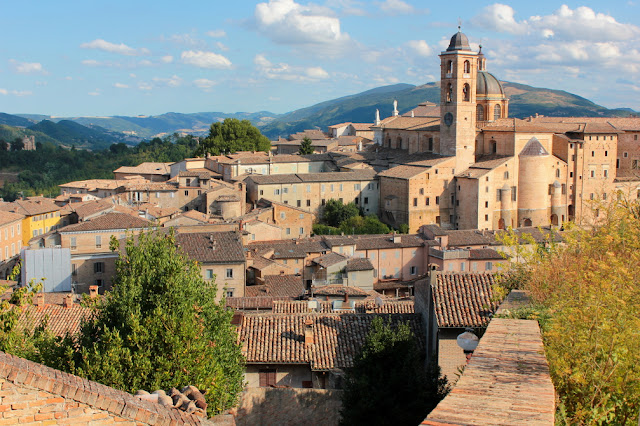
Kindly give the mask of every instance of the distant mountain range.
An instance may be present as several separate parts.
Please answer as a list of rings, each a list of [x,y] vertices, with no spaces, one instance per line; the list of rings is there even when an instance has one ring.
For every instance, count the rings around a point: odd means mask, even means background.
[[[440,103],[440,88],[438,83],[429,83],[421,86],[398,84],[376,88],[364,92],[327,101],[280,115],[265,111],[253,113],[240,112],[236,113],[209,112],[185,114],[172,112],[156,116],[72,117],[57,117],[28,114],[13,115],[0,113],[0,138],[9,141],[20,135],[34,135],[37,141],[89,149],[104,149],[114,143],[123,142],[133,145],[142,140],[177,132],[204,136],[212,123],[229,118],[248,119],[267,136],[273,139],[307,129],[319,128],[325,130],[330,125],[345,122],[373,122],[376,109],[380,110],[381,119],[391,115],[393,101],[397,100],[401,114],[426,101]],[[501,82],[509,99],[509,113],[510,117],[523,118],[537,114],[549,116],[608,116],[613,117],[628,116],[637,113],[629,108],[608,109],[579,96],[564,91],[533,87],[517,83]]]

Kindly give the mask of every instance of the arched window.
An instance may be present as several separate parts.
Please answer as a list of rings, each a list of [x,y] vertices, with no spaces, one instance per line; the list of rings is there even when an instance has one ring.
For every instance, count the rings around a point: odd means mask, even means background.
[[[501,118],[501,108],[500,104],[496,104],[494,108],[494,120],[500,118]]]
[[[449,83],[447,87],[446,98],[446,102],[452,102],[453,88],[451,83]]]
[[[491,149],[491,153],[495,154],[496,152],[497,154],[497,144],[495,140],[493,138],[490,142]]]
[[[477,105],[476,112],[476,120],[479,121],[484,121],[484,109],[482,105]]]
[[[448,74],[452,74],[453,72],[453,63],[450,59],[447,63],[447,72]]]
[[[464,101],[470,101],[470,85],[465,83],[463,87],[463,97]]]
[[[398,136],[397,139],[396,143],[396,147],[394,148],[402,148],[402,137]]]
[[[470,63],[468,60],[464,62],[464,73],[466,74],[470,73]]]

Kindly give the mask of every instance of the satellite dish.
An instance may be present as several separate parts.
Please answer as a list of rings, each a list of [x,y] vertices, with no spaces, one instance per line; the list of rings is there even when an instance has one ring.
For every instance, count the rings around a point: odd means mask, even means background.
[[[471,329],[467,329],[465,332],[457,336],[457,342],[458,346],[462,348],[466,352],[473,352],[477,347],[479,343],[479,338],[473,333]]]

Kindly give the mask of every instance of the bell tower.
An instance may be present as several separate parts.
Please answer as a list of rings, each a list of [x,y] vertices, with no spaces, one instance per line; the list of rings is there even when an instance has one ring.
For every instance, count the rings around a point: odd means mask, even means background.
[[[441,97],[440,106],[441,112],[440,135],[440,145],[441,155],[456,156],[456,173],[462,171],[475,161],[476,115],[476,98],[477,68],[478,64],[477,53],[472,51],[467,38],[460,30],[452,37],[448,48],[439,55],[441,59]]]

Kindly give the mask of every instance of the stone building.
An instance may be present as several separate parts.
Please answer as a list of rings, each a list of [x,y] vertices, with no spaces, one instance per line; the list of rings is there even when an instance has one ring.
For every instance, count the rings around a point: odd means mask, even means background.
[[[406,222],[413,233],[421,224],[435,224],[454,229],[502,229],[509,227],[560,225],[567,220],[588,223],[598,219],[600,206],[615,198],[637,199],[640,192],[640,118],[585,118],[531,117],[525,120],[508,118],[509,101],[501,82],[488,71],[484,53],[472,51],[467,37],[460,31],[451,38],[448,48],[441,53],[441,105],[423,104],[400,117],[394,104],[394,115],[381,121],[377,117],[373,127],[375,143],[385,148],[408,150],[409,154],[430,153],[449,159],[447,166],[452,173],[451,179],[434,179],[428,171],[402,165],[380,172],[381,196],[380,216],[393,227]],[[435,195],[445,206],[426,208],[426,200],[431,201]]]

